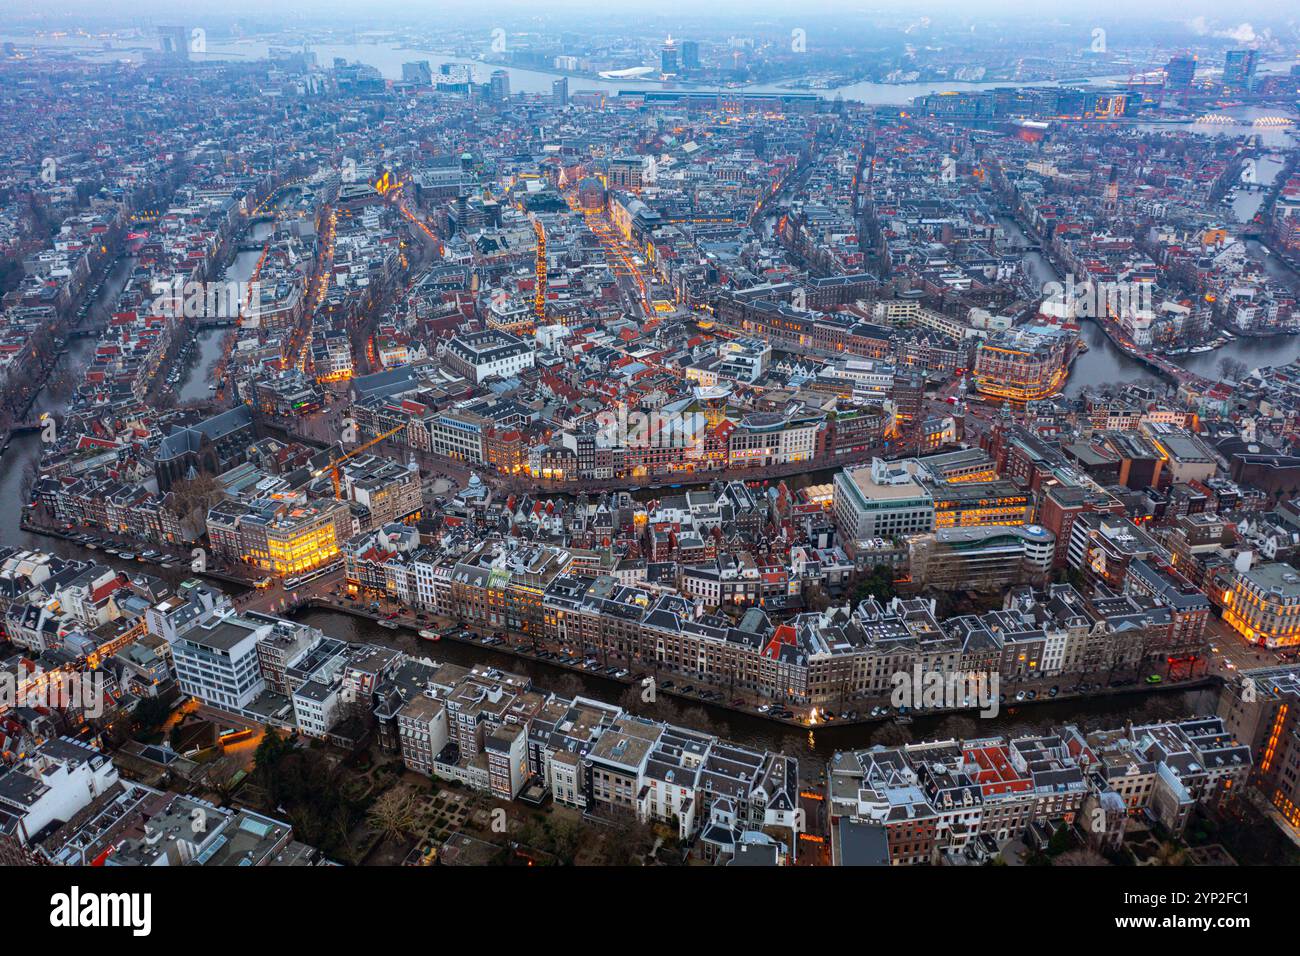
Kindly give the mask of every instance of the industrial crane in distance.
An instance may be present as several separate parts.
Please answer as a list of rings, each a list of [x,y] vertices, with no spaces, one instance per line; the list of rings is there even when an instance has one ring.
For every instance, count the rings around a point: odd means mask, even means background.
[[[340,500],[340,473],[339,466],[343,463],[396,434],[404,429],[407,425],[400,425],[387,431],[332,460],[329,465],[314,472],[312,477],[319,477],[328,471],[332,479],[335,498]]]

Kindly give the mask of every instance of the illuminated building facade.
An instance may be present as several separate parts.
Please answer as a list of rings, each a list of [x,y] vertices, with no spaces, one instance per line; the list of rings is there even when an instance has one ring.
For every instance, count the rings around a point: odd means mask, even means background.
[[[365,455],[344,463],[340,470],[345,497],[363,506],[368,512],[361,530],[365,531],[392,522],[414,523],[420,516],[423,507],[419,470],[413,459],[405,467],[394,460],[370,455]]]
[[[1255,763],[1253,782],[1291,827],[1293,834],[1300,834],[1300,667],[1293,664],[1284,666],[1262,667],[1242,672],[1242,678],[1226,684],[1219,699],[1218,714],[1231,734],[1250,747]]]
[[[543,615],[543,595],[549,585],[569,567],[572,557],[568,551],[547,546],[510,551],[485,543],[476,552],[454,566],[450,576],[450,598],[460,619],[486,629],[502,628],[527,636],[541,636]]]
[[[1030,495],[1009,482],[999,480],[987,482],[956,482],[930,485],[930,491],[934,505],[935,528],[964,528],[1025,525],[1032,517],[1033,507]]]
[[[1269,802],[1276,808],[1295,834],[1300,834],[1300,666],[1293,664],[1254,669],[1242,672],[1239,680],[1227,682],[1220,697],[1218,712],[1228,730],[1237,739],[1250,746],[1254,760],[1253,781]]]
[[[210,543],[216,555],[226,560],[241,561],[278,576],[291,576],[314,570],[339,557],[341,544],[351,535],[351,519],[347,502],[319,500],[308,503],[300,499],[288,500],[269,498],[248,503],[233,501],[224,502],[209,511],[207,522]]]
[[[817,449],[817,434],[823,423],[822,416],[795,415],[788,417],[778,413],[755,412],[742,419],[728,435],[728,462],[731,468],[779,465],[813,460]]]
[[[980,394],[990,398],[1020,403],[1048,398],[1059,392],[1067,379],[1069,363],[1073,357],[1077,339],[1073,332],[1054,326],[1027,326],[1000,333],[977,348],[974,369],[975,388]]]
[[[1270,648],[1277,648],[1300,645],[1300,576],[1289,564],[1267,563],[1244,571],[1239,569],[1234,574],[1230,589],[1224,594],[1223,620],[1249,642]]]

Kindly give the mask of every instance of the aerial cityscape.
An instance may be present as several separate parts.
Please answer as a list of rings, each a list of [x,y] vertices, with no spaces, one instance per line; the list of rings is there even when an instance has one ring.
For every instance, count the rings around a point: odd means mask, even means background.
[[[0,34],[0,862],[13,867],[593,867],[1237,867],[1300,864],[1300,31],[1283,8],[1032,11],[633,8],[557,5],[375,10],[232,5],[20,5]],[[94,927],[75,885],[50,922]],[[1214,908],[1215,926],[1251,925]]]

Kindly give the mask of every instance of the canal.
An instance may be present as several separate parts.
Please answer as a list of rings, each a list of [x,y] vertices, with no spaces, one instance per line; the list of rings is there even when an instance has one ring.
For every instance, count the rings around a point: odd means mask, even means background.
[[[63,556],[107,564],[129,573],[145,571],[175,584],[191,575],[184,566],[168,570],[134,561],[125,561],[76,544],[23,530],[19,502],[23,500],[24,485],[32,465],[40,463],[41,443],[39,432],[25,432],[15,436],[4,453],[0,474],[0,500],[11,502],[11,506],[0,510],[0,544],[15,547],[51,550]],[[221,343],[229,329],[211,328],[198,331],[198,356],[177,385],[178,401],[209,398],[212,369],[221,356]],[[51,374],[50,382],[61,380],[73,387],[82,380],[97,344],[94,335],[70,338],[58,368]],[[114,264],[94,301],[111,313],[135,265],[135,258],[123,257]],[[38,394],[33,407],[36,412],[62,413],[67,409],[71,396],[65,387],[47,387]],[[247,282],[259,258],[259,251],[237,252],[226,277],[229,281]],[[264,240],[274,227],[272,223],[257,223],[251,233],[253,239]]]
[[[1135,382],[1150,383],[1157,380],[1149,369],[1132,359],[1113,344],[1098,324],[1086,319],[1080,322],[1082,338],[1089,348],[1075,359],[1064,391],[1067,396],[1076,397],[1089,387],[1095,389]],[[1264,365],[1285,365],[1300,358],[1300,335],[1279,335],[1266,338],[1239,337],[1220,348],[1204,353],[1182,355],[1173,359],[1179,365],[1206,378],[1221,379],[1220,364],[1226,359],[1241,361],[1249,371]],[[1050,261],[1040,252],[1030,251],[1022,256],[1022,267],[1030,295],[1041,296],[1048,283],[1061,283],[1060,275]],[[1289,287],[1296,288],[1296,276],[1270,252],[1253,239],[1245,242],[1247,253],[1261,262],[1265,275]],[[998,216],[998,222],[1003,227],[1009,248],[1029,244],[1029,239],[1011,216]]]
[[[755,748],[782,752],[800,759],[804,776],[814,775],[836,750],[867,748],[876,744],[895,745],[910,741],[1040,733],[1069,722],[1085,730],[1122,726],[1128,721],[1140,723],[1215,712],[1218,698],[1217,687],[1102,696],[1098,698],[1022,705],[986,719],[973,714],[921,717],[906,725],[894,721],[838,726],[832,724],[803,729],[693,700],[680,699],[661,692],[657,703],[636,708],[642,714],[710,733]],[[327,609],[311,609],[295,614],[295,619],[321,629],[325,633],[342,641],[378,644],[439,661],[468,666],[485,665],[528,676],[543,691],[573,684],[580,694],[617,705],[630,686],[608,678],[475,645],[446,640],[434,644],[420,639],[412,630],[388,630],[367,619]]]
[[[223,356],[222,342],[230,332],[230,328],[209,326],[199,329],[195,334],[197,354],[176,388],[177,401],[181,403],[211,398],[215,367]],[[260,251],[248,250],[237,253],[222,281],[241,283],[249,281],[260,257]],[[273,230],[273,223],[259,222],[254,225],[247,238],[263,243]]]

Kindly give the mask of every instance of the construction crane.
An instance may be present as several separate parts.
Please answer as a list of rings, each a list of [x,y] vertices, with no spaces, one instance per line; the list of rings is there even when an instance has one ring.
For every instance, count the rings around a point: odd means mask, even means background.
[[[331,475],[335,498],[339,500],[341,496],[340,473],[339,466],[345,462],[403,430],[407,426],[403,424],[387,431],[333,460],[325,468],[319,469],[313,473],[313,477],[319,477],[328,471]]]

